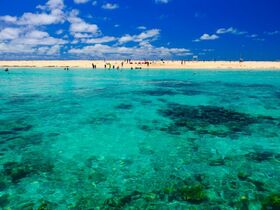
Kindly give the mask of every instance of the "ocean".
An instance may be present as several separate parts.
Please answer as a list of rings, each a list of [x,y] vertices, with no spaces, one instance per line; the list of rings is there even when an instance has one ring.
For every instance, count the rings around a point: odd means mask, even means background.
[[[0,71],[0,209],[23,210],[69,209],[74,210],[107,209],[197,209],[201,210],[248,209],[280,209],[280,71],[260,71],[166,70],[110,70],[72,69],[68,71],[52,68],[38,69],[16,68],[8,72]]]

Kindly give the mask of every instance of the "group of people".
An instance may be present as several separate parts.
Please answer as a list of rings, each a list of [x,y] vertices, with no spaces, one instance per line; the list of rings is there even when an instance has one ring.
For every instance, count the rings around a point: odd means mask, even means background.
[[[95,69],[97,68],[97,64],[96,66],[93,62],[92,64],[92,68]]]
[[[117,70],[121,67],[113,65],[110,63],[106,63],[104,66],[105,69],[117,69]]]

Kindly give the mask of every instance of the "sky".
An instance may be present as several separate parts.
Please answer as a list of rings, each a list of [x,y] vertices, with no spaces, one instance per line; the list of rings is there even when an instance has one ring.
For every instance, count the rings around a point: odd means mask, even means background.
[[[51,0],[47,1],[39,0],[0,0],[0,60],[75,59],[165,59],[190,60],[197,56],[199,60],[237,60],[241,57],[245,60],[280,60],[280,0],[274,0],[133,0]]]

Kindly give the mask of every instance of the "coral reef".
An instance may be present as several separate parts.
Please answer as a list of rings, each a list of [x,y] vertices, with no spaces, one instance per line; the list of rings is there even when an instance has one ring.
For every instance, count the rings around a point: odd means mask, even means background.
[[[280,208],[280,194],[272,194],[266,197],[262,200],[262,210],[279,210]]]

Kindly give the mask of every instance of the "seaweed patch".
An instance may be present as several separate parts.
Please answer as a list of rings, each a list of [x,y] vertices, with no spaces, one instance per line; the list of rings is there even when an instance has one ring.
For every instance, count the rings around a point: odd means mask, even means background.
[[[124,103],[120,104],[114,107],[117,109],[125,110],[129,110],[133,108],[133,105],[129,104],[125,104]]]
[[[151,90],[145,90],[137,91],[136,94],[144,95],[155,96],[164,96],[166,95],[171,96],[179,94],[175,91],[167,89],[153,89]]]
[[[222,107],[210,106],[192,106],[176,104],[169,104],[167,108],[159,110],[159,114],[163,116],[171,119],[173,121],[166,127],[160,130],[165,131],[171,134],[176,134],[184,132],[191,131],[195,132],[199,134],[207,134],[211,135],[224,137],[236,133],[241,133],[248,134],[248,127],[253,124],[258,122],[258,119],[247,114],[231,110],[226,109]]]

